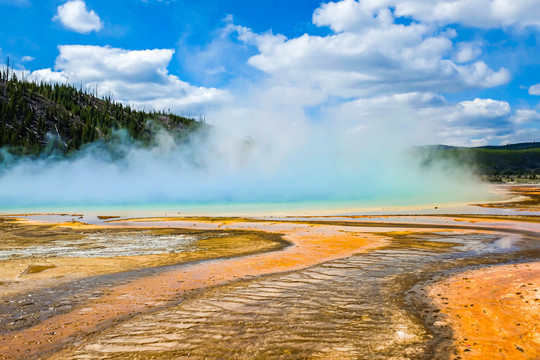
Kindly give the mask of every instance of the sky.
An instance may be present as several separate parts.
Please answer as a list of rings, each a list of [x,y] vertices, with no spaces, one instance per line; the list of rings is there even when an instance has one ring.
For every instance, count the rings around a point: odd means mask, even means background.
[[[540,141],[540,3],[536,0],[348,0],[329,2],[314,1],[192,0],[0,0],[0,58],[12,60],[20,75],[32,80],[73,83],[138,108],[171,111],[182,115],[202,116],[210,123],[226,124],[240,122],[248,135],[253,131],[265,131],[268,123],[277,122],[281,128],[302,122],[331,125],[358,138],[392,133],[395,138],[410,138],[413,145],[438,144],[474,146]]]

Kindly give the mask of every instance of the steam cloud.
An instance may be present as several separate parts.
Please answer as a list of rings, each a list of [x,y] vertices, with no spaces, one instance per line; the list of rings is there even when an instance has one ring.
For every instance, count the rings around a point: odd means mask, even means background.
[[[33,209],[37,207],[82,209],[89,206],[105,209],[111,206],[134,208],[147,205],[172,206],[181,211],[186,204],[245,203],[283,203],[341,201],[353,201],[357,207],[426,204],[477,200],[485,195],[486,189],[463,169],[443,167],[422,168],[418,160],[411,156],[410,147],[429,137],[429,128],[413,127],[398,114],[391,112],[380,118],[350,120],[310,118],[301,107],[276,105],[267,99],[264,94],[257,94],[207,115],[212,128],[206,135],[195,134],[187,141],[178,142],[164,130],[158,133],[154,146],[142,148],[125,137],[111,145],[90,145],[70,159],[49,157],[36,160],[18,159],[3,168],[0,173],[0,209]]]

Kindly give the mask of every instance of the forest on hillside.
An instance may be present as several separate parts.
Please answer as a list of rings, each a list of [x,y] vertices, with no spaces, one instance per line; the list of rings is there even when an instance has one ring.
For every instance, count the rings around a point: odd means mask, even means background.
[[[436,163],[446,162],[452,166],[460,166],[469,168],[475,173],[484,177],[492,181],[501,181],[521,179],[526,180],[535,180],[540,179],[540,142],[530,142],[526,143],[511,144],[499,146],[488,146],[468,148],[469,147],[444,146],[438,145],[421,147],[416,150],[417,156],[421,157],[423,166],[431,166]]]
[[[116,130],[125,130],[132,139],[142,144],[150,143],[158,128],[163,128],[177,136],[183,136],[204,125],[203,121],[170,113],[140,111],[114,101],[111,97],[97,98],[84,89],[68,84],[56,84],[19,79],[13,70],[9,68],[9,64],[0,73],[0,147],[15,155],[32,155],[56,153],[67,155],[79,149],[85,144],[100,140],[108,141]]]

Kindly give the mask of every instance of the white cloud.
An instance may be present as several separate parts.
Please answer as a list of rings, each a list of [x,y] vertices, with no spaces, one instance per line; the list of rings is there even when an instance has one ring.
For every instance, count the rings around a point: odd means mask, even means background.
[[[363,139],[379,138],[384,140],[393,139],[398,143],[412,146],[422,144],[441,144],[472,146],[471,139],[492,142],[499,142],[502,138],[514,141],[513,137],[519,129],[520,124],[511,120],[511,107],[507,102],[490,99],[476,99],[455,104],[449,102],[442,96],[435,93],[419,92],[377,96],[357,99],[340,104],[325,107],[325,118],[329,121],[340,124],[344,129]]]
[[[419,0],[390,0],[384,1],[372,1],[380,5],[391,6],[395,6],[395,14],[398,16],[410,17],[423,22],[431,22],[441,24],[450,24],[454,23],[477,28],[517,27],[522,28],[529,26],[540,27],[540,7],[537,0],[433,0],[429,1]]]
[[[116,100],[131,104],[139,108],[154,108],[158,110],[165,110],[170,109],[179,112],[200,111],[201,106],[218,102],[226,96],[225,91],[212,88],[196,87],[184,82],[174,75],[169,74],[167,69],[175,50],[167,49],[141,50],[134,51],[109,47],[78,45],[64,45],[59,47],[60,53],[56,60],[55,70],[47,69],[38,70],[31,73],[29,77],[55,82],[70,82],[77,85],[81,82],[91,89],[97,88],[101,96],[111,94]]]
[[[35,60],[35,58],[31,56],[23,56],[21,59],[22,62],[31,62],[31,61]]]
[[[329,96],[350,97],[372,95],[376,93],[394,93],[425,91],[454,92],[474,88],[488,88],[507,83],[510,79],[510,73],[504,68],[494,70],[482,61],[470,62],[480,54],[477,44],[461,44],[456,54],[452,39],[456,35],[454,31],[440,32],[437,27],[421,23],[397,24],[388,8],[380,6],[372,6],[376,1],[358,3],[352,0],[345,0],[340,2],[325,4],[315,11],[313,18],[314,23],[320,26],[328,26],[335,32],[327,36],[314,36],[306,34],[292,39],[270,33],[256,34],[249,29],[238,26],[234,27],[240,40],[257,47],[259,53],[249,59],[249,64],[269,74],[280,83],[287,83],[302,87],[318,88]],[[452,61],[452,57],[457,58],[456,62]]]
[[[373,1],[358,2],[354,0],[345,0],[336,3],[332,2],[324,4],[313,13],[313,23],[319,26],[328,26],[333,30],[337,32],[347,31],[351,31],[384,25],[389,25],[394,21],[389,9],[385,7],[375,5]]]
[[[62,72],[57,72],[53,71],[49,68],[47,69],[43,69],[37,70],[32,72],[28,77],[31,80],[35,79],[39,81],[43,80],[44,81],[54,83],[69,83],[69,77]]]
[[[80,33],[89,33],[93,31],[99,31],[103,27],[103,23],[97,14],[92,10],[89,12],[84,1],[80,0],[71,0],[62,5],[58,6],[57,10],[57,14],[52,20],[58,20],[67,28]]]
[[[344,31],[372,26],[378,22],[387,22],[390,15],[388,8],[393,8],[395,16],[409,18],[425,23],[434,23],[439,25],[458,24],[478,28],[516,27],[521,28],[529,26],[540,27],[540,7],[537,0],[432,0],[428,1],[422,0],[345,0],[323,4],[313,15],[314,24],[330,26],[334,31]]]
[[[454,56],[454,58],[457,63],[466,63],[476,59],[481,53],[481,49],[479,44],[474,42],[464,42],[457,44],[457,51]]]
[[[530,86],[528,92],[531,95],[540,95],[540,84],[537,84]]]
[[[442,107],[429,109],[431,120],[444,119],[443,123],[438,124],[439,130],[435,132],[438,143],[445,143],[454,145],[473,146],[479,146],[489,144],[500,144],[536,141],[540,132],[536,127],[530,127],[531,123],[538,123],[540,119],[540,114],[536,111],[525,109],[518,109],[512,114],[511,107],[507,102],[490,99],[475,99],[471,101],[465,101],[454,105],[448,104]],[[429,121],[429,117],[424,120]]]
[[[507,102],[503,101],[499,101],[491,99],[481,99],[477,98],[472,101],[464,101],[459,103],[461,110],[462,114],[468,117],[498,117],[507,115],[511,112],[510,106]]]
[[[525,109],[518,109],[515,113],[511,118],[512,121],[517,124],[522,124],[529,123],[535,121],[540,121],[540,113],[537,112],[533,110]]]

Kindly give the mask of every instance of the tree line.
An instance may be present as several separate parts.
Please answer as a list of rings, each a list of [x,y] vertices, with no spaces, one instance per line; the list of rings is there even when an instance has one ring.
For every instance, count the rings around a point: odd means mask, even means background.
[[[431,166],[442,162],[450,164],[454,166],[464,166],[469,168],[479,175],[483,175],[486,177],[495,181],[502,181],[505,179],[520,179],[535,180],[539,178],[540,174],[540,143],[532,142],[528,143],[522,143],[509,146],[490,146],[473,148],[444,146],[428,146],[417,148],[415,153],[422,161],[422,166]]]
[[[204,125],[203,121],[160,111],[149,112],[137,110],[111,99],[111,97],[97,98],[81,87],[77,89],[74,85],[32,81],[19,79],[11,67],[8,59],[7,65],[0,73],[0,147],[18,155],[35,155],[47,152],[59,152],[66,155],[81,148],[85,144],[99,140],[108,141],[115,130],[124,129],[135,140],[143,144],[151,143],[155,133],[150,123],[156,123],[179,136],[184,136],[188,133]]]

